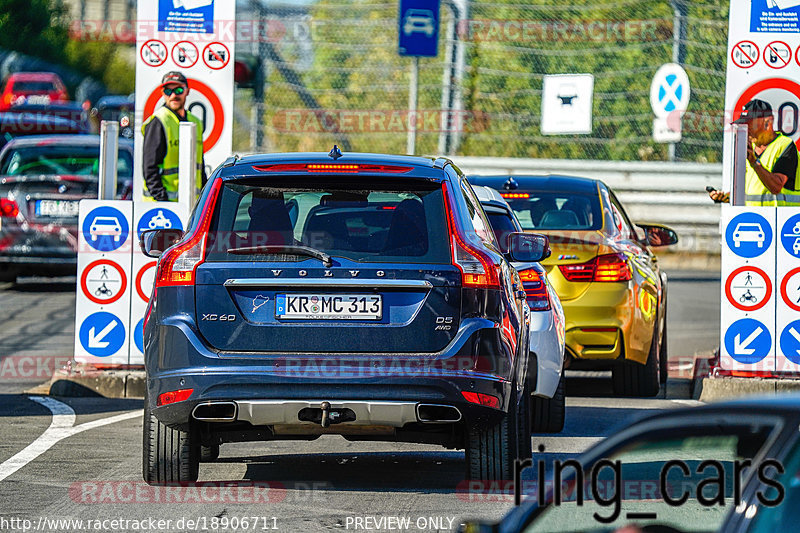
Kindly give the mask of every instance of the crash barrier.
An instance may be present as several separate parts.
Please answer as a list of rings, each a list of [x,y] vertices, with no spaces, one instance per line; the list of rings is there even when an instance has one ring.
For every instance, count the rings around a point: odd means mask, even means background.
[[[719,226],[720,220],[720,206],[709,199],[706,186],[721,188],[722,178],[722,164],[652,162],[637,162],[471,157],[454,157],[455,162],[465,174],[498,175],[564,175],[601,179],[612,188],[634,222],[648,222],[665,224],[676,230],[680,239],[678,244],[669,250],[696,253],[720,253]]]
[[[722,208],[721,294],[721,367],[725,370],[761,374],[800,374],[800,321],[797,316],[800,309],[800,207],[756,207],[726,206]]]

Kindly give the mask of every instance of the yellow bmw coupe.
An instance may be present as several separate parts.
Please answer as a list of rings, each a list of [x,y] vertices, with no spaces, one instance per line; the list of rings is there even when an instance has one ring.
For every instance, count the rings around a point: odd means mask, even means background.
[[[633,225],[612,190],[600,180],[586,178],[555,176],[472,176],[469,183],[496,188],[512,207],[524,229],[549,235],[552,255],[542,263],[563,305],[566,322],[567,367],[573,369],[612,369],[614,393],[624,396],[655,396],[667,378],[666,305],[666,274],[660,271],[651,247],[675,244],[678,239],[674,231],[662,225]]]

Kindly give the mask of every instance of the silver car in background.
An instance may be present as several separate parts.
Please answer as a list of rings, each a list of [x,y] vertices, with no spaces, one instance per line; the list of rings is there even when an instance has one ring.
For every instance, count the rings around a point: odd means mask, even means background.
[[[537,361],[536,386],[532,388],[533,394],[531,410],[532,424],[532,431],[536,433],[551,433],[560,432],[564,427],[565,403],[565,389],[563,372],[565,343],[565,320],[562,306],[558,296],[547,280],[546,271],[539,263],[511,263],[520,274],[527,296],[526,300],[531,310],[530,349],[532,360]],[[502,196],[494,188],[472,185],[474,190],[488,217],[497,240],[506,252],[508,233],[523,231],[512,209]]]

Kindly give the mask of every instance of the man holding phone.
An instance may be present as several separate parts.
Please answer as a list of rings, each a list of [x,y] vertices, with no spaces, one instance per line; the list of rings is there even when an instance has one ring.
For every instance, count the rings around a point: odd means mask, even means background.
[[[773,129],[774,119],[772,108],[769,103],[755,98],[745,105],[739,118],[732,123],[737,124],[747,124],[749,141],[747,155],[745,182],[745,204],[751,206],[800,206],[800,194],[796,188],[800,184],[797,180],[798,166],[798,150],[791,138]],[[729,202],[729,193],[707,188],[710,197],[716,202]]]
[[[164,97],[164,105],[159,108],[143,123],[142,130],[144,136],[143,151],[144,200],[167,201],[177,201],[178,183],[179,139],[179,123],[189,121],[194,122],[197,126],[197,140],[196,185],[199,191],[207,180],[203,156],[203,122],[185,109],[186,98],[189,92],[188,82],[181,72],[168,72],[162,79],[161,87]]]

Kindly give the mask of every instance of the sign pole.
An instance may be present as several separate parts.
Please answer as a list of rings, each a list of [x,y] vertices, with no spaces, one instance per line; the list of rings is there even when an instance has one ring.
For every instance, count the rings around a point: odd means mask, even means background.
[[[733,160],[732,162],[733,166],[731,194],[730,200],[732,205],[737,206],[745,206],[745,186],[746,160],[748,137],[748,132],[747,125],[743,124],[733,124]]]
[[[99,172],[98,195],[98,200],[112,200],[116,198],[117,182],[117,170],[119,127],[117,121],[104,121],[101,122],[100,133],[100,149]]]
[[[186,206],[188,212],[190,211],[194,203],[197,192],[196,187],[196,165],[197,157],[196,148],[197,130],[196,125],[192,122],[181,122],[179,125],[179,156],[178,175],[179,179],[178,190],[178,202]]]
[[[418,94],[419,60],[419,56],[414,56],[412,61],[411,70],[409,94],[408,132],[407,141],[407,155],[415,155],[416,133],[417,114]]]

